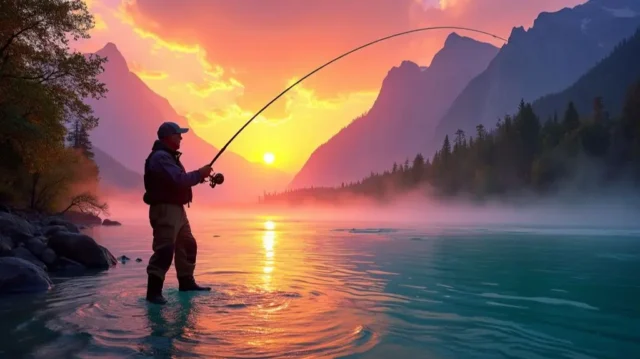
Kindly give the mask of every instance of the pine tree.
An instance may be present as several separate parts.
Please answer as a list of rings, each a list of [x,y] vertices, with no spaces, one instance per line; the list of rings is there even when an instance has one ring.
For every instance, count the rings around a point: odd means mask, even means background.
[[[477,133],[477,137],[479,141],[483,141],[484,140],[486,136],[486,132],[485,127],[481,124],[480,124],[476,126]]]
[[[451,153],[451,147],[448,135],[446,135],[445,138],[442,149],[442,155],[443,159],[447,159]]]
[[[423,175],[425,164],[423,155],[419,152],[414,159],[413,162],[412,169],[411,167],[412,172],[412,176],[413,184],[416,184],[420,182],[423,176]]]
[[[575,107],[573,102],[571,101],[566,109],[563,121],[563,125],[566,132],[570,132],[576,129],[580,126],[580,120],[579,115]]]
[[[463,147],[465,140],[465,134],[463,130],[459,129],[455,132],[456,136],[454,143],[454,152],[456,152],[463,148],[464,146]]]
[[[594,122],[599,123],[601,123],[604,119],[604,108],[603,101],[601,96],[597,96],[599,97],[594,98],[593,105],[593,110]]]
[[[94,159],[94,154],[92,151],[92,144],[85,126],[80,121],[76,120],[74,123],[74,129],[68,133],[67,139],[70,143],[71,147],[77,149],[81,150],[86,157],[90,159]]]

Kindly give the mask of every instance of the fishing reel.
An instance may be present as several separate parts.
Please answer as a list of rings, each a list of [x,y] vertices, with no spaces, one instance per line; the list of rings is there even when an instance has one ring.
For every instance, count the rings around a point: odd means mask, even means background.
[[[208,176],[208,181],[206,179],[205,182],[210,182],[209,183],[209,184],[211,188],[215,188],[216,185],[220,185],[225,182],[224,181],[224,175],[221,173],[213,173]]]

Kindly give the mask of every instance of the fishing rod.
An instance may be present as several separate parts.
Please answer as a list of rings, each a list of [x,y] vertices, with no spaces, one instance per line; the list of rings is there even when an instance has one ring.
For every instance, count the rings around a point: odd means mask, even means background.
[[[209,164],[211,167],[215,162],[231,143],[254,119],[274,102],[298,84],[318,71],[338,60],[352,53],[379,42],[387,40],[392,38],[417,32],[441,29],[462,30],[484,34],[508,43],[508,40],[494,34],[484,31],[466,27],[448,26],[439,26],[435,27],[430,27],[418,28],[390,35],[367,43],[349,51],[333,59],[322,65],[295,82],[270,101],[263,107],[244,124],[219,151]],[[212,174],[209,177],[209,181],[212,188],[217,184],[222,184],[224,181],[224,176],[220,173]]]

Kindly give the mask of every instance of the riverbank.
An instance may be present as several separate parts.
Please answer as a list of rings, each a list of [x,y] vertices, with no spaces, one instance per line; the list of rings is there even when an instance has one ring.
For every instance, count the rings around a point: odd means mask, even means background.
[[[54,273],[64,275],[80,275],[87,272],[108,270],[117,264],[115,256],[106,248],[100,245],[90,236],[80,231],[88,226],[97,225],[114,225],[102,221],[98,216],[59,216],[33,212],[20,211],[2,206],[0,210],[0,295],[16,293],[35,293],[48,291],[52,284],[49,274]]]

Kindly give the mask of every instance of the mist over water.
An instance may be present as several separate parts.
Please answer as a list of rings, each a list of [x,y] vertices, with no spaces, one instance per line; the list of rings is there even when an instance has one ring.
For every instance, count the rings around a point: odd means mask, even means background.
[[[512,196],[505,199],[476,202],[463,198],[440,200],[427,196],[418,191],[400,196],[385,204],[377,203],[368,199],[353,197],[337,204],[330,204],[322,202],[307,202],[303,205],[283,205],[207,203],[196,198],[186,210],[191,221],[204,222],[211,220],[248,218],[341,223],[378,223],[408,225],[425,229],[441,226],[483,226],[560,227],[600,228],[626,230],[640,229],[640,195],[630,190],[616,188],[594,192],[587,195],[566,190],[559,195],[541,198],[533,195]],[[136,223],[148,223],[148,206],[141,201],[142,194],[108,197],[111,218]]]

